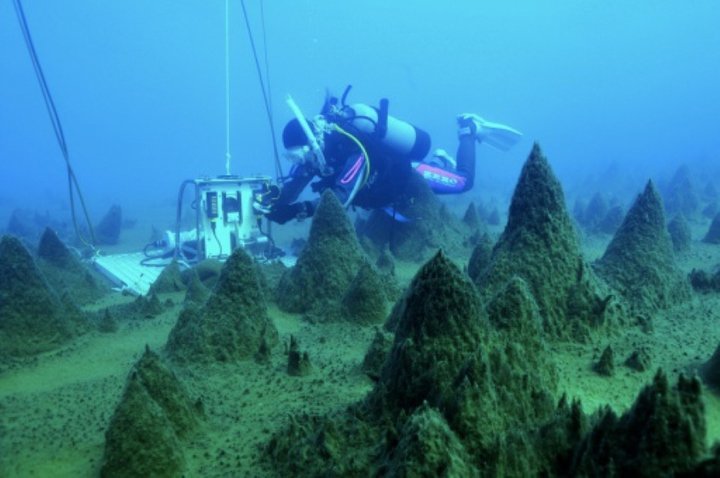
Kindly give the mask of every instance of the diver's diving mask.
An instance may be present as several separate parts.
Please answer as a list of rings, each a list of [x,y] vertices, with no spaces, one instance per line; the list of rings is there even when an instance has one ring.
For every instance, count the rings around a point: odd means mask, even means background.
[[[294,147],[286,149],[285,155],[286,159],[297,165],[315,165],[316,161],[316,157],[309,145],[303,145],[301,146]]]

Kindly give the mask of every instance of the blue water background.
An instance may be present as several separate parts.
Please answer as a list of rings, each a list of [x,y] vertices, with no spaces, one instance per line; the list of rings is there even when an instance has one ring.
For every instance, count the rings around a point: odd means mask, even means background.
[[[265,31],[272,107],[278,135],[291,114],[283,102],[289,92],[309,115],[319,110],[327,87],[338,95],[349,82],[354,85],[350,101],[376,104],[382,96],[390,99],[390,113],[413,122],[432,133],[434,146],[454,151],[456,143],[455,114],[468,111],[511,125],[525,132],[525,140],[511,153],[501,154],[485,146],[480,149],[475,195],[507,197],[533,141],[540,142],[570,196],[588,191],[587,178],[615,164],[620,189],[632,197],[649,176],[666,177],[683,161],[710,175],[720,168],[720,28],[720,1],[448,1],[386,1],[273,0],[264,2]],[[151,0],[95,1],[68,0],[58,1],[25,0],[24,5],[32,35],[62,122],[75,170],[96,220],[112,203],[121,203],[129,215],[139,215],[147,205],[172,204],[182,179],[225,173],[224,1]],[[13,207],[67,208],[65,170],[10,0],[0,1],[0,230]],[[241,175],[274,172],[271,137],[239,0],[230,1],[232,172]],[[262,63],[265,55],[259,1],[246,1]]]

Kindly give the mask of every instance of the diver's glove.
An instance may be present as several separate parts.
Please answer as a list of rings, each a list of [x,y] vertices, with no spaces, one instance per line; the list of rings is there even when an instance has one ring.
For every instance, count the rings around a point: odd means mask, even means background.
[[[315,207],[312,201],[304,201],[291,204],[275,205],[270,212],[265,215],[271,221],[281,224],[283,224],[293,219],[301,220],[313,215]]]
[[[487,121],[475,114],[471,113],[464,113],[457,116],[458,126],[458,133],[459,137],[472,136],[479,142],[484,142],[502,151],[507,151],[517,143],[522,138],[522,133],[512,127],[498,123]]]
[[[273,205],[277,200],[280,194],[280,188],[276,185],[264,185],[263,188],[255,193],[253,199],[253,208],[257,215],[267,215],[272,211]]]

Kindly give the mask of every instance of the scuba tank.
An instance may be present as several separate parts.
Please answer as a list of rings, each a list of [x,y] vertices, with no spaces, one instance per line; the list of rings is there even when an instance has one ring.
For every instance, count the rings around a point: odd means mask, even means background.
[[[362,134],[374,139],[384,149],[392,154],[396,154],[411,160],[420,160],[427,156],[431,146],[431,139],[428,133],[407,122],[388,115],[388,99],[382,99],[379,109],[361,103],[344,106],[341,111],[341,124],[351,128]]]
[[[429,134],[423,130],[413,125],[388,114],[389,101],[385,99],[380,100],[379,108],[360,103],[348,105],[346,99],[353,85],[348,85],[340,99],[328,95],[320,114],[338,124],[377,143],[383,149],[391,154],[418,161],[426,157],[430,150],[431,142]]]

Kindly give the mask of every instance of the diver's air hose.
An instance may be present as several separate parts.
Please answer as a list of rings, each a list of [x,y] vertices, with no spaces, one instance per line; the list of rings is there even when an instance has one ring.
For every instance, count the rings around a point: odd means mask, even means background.
[[[347,137],[358,146],[365,161],[365,172],[361,181],[357,181],[343,207],[348,207],[358,192],[366,183],[369,177],[370,171],[370,159],[365,147],[357,138],[336,124],[333,124],[334,129],[341,134]]]

